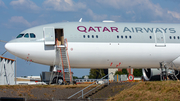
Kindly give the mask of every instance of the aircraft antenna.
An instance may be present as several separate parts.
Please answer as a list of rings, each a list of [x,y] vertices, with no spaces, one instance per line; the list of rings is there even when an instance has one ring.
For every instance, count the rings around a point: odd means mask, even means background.
[[[80,18],[79,22],[82,22],[82,18]]]

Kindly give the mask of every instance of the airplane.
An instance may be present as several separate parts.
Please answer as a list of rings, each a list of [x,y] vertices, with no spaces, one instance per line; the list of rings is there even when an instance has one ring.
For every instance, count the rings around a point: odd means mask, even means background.
[[[5,47],[7,51],[16,56],[25,60],[37,63],[51,66],[58,65],[60,61],[60,57],[58,57],[56,52],[58,47],[66,47],[68,53],[68,57],[71,68],[97,68],[101,69],[108,68],[143,68],[143,75],[146,80],[148,80],[153,76],[159,74],[154,72],[152,68],[157,68],[161,69],[162,74],[164,69],[172,69],[179,70],[180,68],[180,24],[152,23],[122,23],[110,21],[96,22],[79,22],[66,22],[47,24],[34,27],[23,31],[14,39],[5,44]]]

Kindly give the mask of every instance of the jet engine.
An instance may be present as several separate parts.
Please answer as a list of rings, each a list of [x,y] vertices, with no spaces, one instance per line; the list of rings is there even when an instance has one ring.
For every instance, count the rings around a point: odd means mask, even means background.
[[[160,69],[154,68],[152,69],[148,68],[146,69],[142,69],[143,77],[144,80],[147,81],[160,81],[161,79],[160,78],[161,70]],[[174,70],[170,70],[169,68],[168,73],[168,78],[172,80],[177,80],[175,76],[172,74],[174,74]],[[177,75],[177,78],[180,79],[180,75],[179,71],[175,70],[175,75]]]
[[[143,77],[144,80],[147,81],[159,81],[160,80],[160,76],[161,70],[159,69],[152,69],[148,68],[146,69],[142,69]]]

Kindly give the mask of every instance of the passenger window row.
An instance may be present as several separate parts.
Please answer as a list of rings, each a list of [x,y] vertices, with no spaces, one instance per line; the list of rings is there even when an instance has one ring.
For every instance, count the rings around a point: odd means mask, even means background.
[[[23,34],[19,34],[16,38],[22,38],[24,35],[24,38],[36,38],[36,35],[33,33],[25,33],[27,34],[21,33]]]
[[[117,35],[118,40],[120,37],[121,39],[126,38],[127,40],[128,36],[126,36],[120,35],[122,36]],[[130,39],[133,37],[129,36],[129,40]]]
[[[176,36],[169,36],[170,39],[176,39]],[[180,39],[179,35],[178,37],[177,35],[177,39]]]
[[[98,38],[98,35],[83,35],[83,38]]]

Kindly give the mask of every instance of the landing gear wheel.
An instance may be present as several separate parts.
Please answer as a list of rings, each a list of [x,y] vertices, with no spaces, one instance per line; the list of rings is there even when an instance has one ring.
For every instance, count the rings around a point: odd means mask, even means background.
[[[57,78],[56,76],[53,80],[53,84],[55,84],[62,85],[63,83],[63,79],[60,77]]]
[[[59,78],[58,77],[58,82],[56,83],[60,85],[63,84],[63,79]]]

